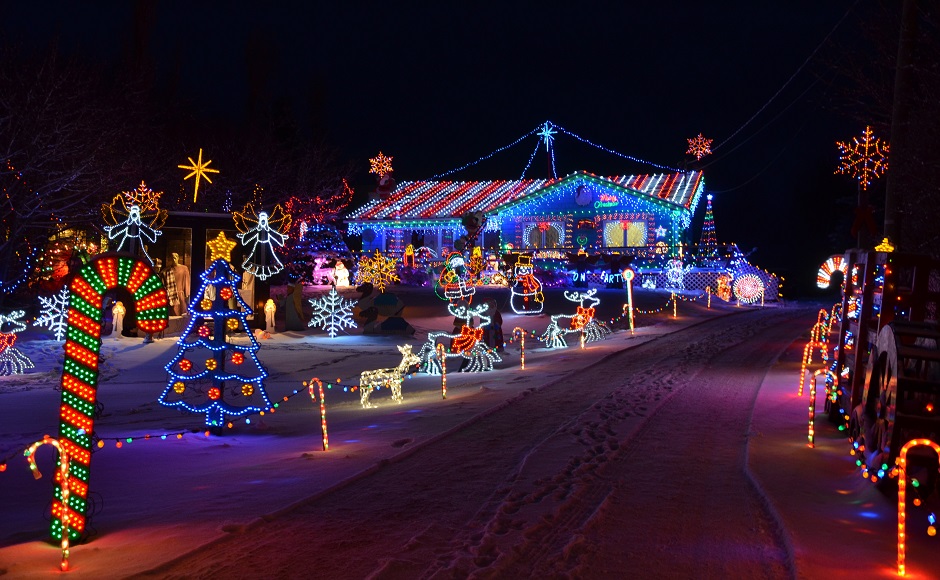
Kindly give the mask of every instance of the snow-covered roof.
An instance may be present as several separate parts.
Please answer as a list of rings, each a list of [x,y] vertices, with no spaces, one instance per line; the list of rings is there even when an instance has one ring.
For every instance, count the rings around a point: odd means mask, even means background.
[[[684,172],[606,177],[598,176],[582,170],[561,178],[545,179],[479,181],[408,181],[398,184],[386,199],[371,201],[348,215],[349,220],[449,219],[458,217],[469,211],[492,212],[503,206],[537,195],[543,191],[585,176],[608,183],[614,188],[622,188],[634,194],[640,194],[673,204],[688,211],[693,211],[697,191],[702,180],[702,172]]]

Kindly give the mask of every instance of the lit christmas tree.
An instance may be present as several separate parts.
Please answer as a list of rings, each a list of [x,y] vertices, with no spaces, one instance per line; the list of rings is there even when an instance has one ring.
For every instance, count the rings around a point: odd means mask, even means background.
[[[700,257],[705,258],[713,258],[717,257],[718,248],[715,227],[712,203],[712,194],[707,194],[707,203],[701,235],[698,246],[698,252]]]
[[[180,349],[176,355],[165,367],[170,376],[166,388],[157,401],[164,405],[181,407],[191,412],[205,413],[206,426],[220,428],[224,425],[226,416],[238,417],[271,409],[271,403],[263,387],[263,380],[268,375],[256,356],[259,345],[247,327],[246,317],[250,309],[237,292],[241,277],[230,265],[230,253],[236,242],[227,240],[221,231],[217,238],[208,243],[213,262],[208,271],[200,275],[202,283],[189,305],[190,321],[178,342]],[[226,340],[226,334],[240,330],[246,333],[249,345],[237,345]],[[236,305],[234,309],[228,305],[233,299]]]

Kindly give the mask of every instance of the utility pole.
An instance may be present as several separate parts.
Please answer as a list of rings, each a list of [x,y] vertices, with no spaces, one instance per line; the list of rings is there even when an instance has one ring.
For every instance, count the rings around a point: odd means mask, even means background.
[[[901,215],[903,192],[903,177],[905,173],[905,156],[909,151],[908,139],[910,130],[908,112],[913,63],[913,48],[917,32],[916,0],[903,0],[900,32],[894,89],[891,126],[889,141],[892,149],[892,167],[887,177],[885,201],[884,234],[899,248],[903,247]]]

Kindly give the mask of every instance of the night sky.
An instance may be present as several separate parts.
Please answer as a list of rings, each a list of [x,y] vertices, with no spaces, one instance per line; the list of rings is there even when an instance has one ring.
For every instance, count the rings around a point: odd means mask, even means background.
[[[159,74],[181,73],[180,91],[191,101],[195,115],[216,122],[243,122],[251,99],[287,100],[310,138],[324,137],[346,157],[362,165],[356,188],[362,193],[373,185],[366,160],[380,151],[393,156],[396,180],[424,179],[469,162],[509,143],[548,120],[608,148],[666,166],[702,168],[714,202],[718,241],[738,243],[757,265],[785,275],[791,288],[810,285],[822,259],[851,245],[847,225],[826,219],[836,211],[851,211],[837,202],[856,193],[852,179],[832,175],[839,158],[834,142],[860,134],[863,127],[828,106],[846,88],[831,86],[831,68],[859,34],[855,29],[865,3],[845,0],[764,3],[751,0],[721,2],[477,2],[381,3],[343,2],[279,3],[276,10],[260,3],[153,2],[146,48]],[[0,32],[13,40],[38,48],[57,36],[62,50],[105,61],[119,59],[135,38],[134,2],[18,2],[5,5]],[[607,175],[658,172],[655,167],[638,165],[560,135],[554,142],[559,175],[581,170]],[[533,137],[452,179],[518,179],[537,140]],[[687,139],[701,133],[714,140],[715,154],[698,164],[685,154]],[[526,177],[547,177],[545,152],[538,154]],[[266,75],[249,81],[248,58],[266,61]],[[767,103],[817,48],[818,52],[771,103]],[[693,238],[697,240],[705,203],[693,223]]]

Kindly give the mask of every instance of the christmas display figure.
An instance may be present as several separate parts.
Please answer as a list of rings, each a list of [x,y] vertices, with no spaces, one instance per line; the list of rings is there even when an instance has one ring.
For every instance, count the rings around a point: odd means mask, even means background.
[[[374,389],[382,387],[390,388],[392,392],[392,400],[401,404],[403,400],[401,389],[403,378],[413,366],[418,365],[420,361],[419,357],[412,352],[412,345],[406,344],[397,347],[403,358],[396,367],[363,371],[360,376],[360,401],[363,408],[371,408],[376,407],[369,400]]]
[[[331,338],[336,336],[337,332],[345,328],[357,328],[352,316],[352,312],[355,302],[343,298],[333,286],[329,293],[321,298],[308,300],[313,309],[312,316],[308,324],[309,327],[318,326],[328,332]]]
[[[69,296],[69,291],[67,286],[63,286],[59,293],[51,297],[39,297],[41,315],[33,322],[34,326],[41,327],[46,326],[51,330],[56,341],[64,341],[67,329],[67,320]]]
[[[246,256],[242,264],[243,269],[250,272],[260,280],[264,280],[281,271],[284,267],[274,250],[274,246],[283,247],[291,224],[291,216],[283,211],[280,205],[276,205],[270,215],[265,211],[257,212],[250,201],[241,212],[233,212],[233,219],[239,232],[238,236],[246,250]]]
[[[731,276],[727,274],[722,274],[717,277],[715,295],[725,302],[729,302],[731,299],[731,293],[732,289],[731,284]]]
[[[460,369],[461,372],[480,372],[493,370],[494,364],[502,361],[495,348],[490,348],[483,342],[484,328],[492,324],[492,317],[488,315],[491,307],[485,303],[472,307],[464,302],[457,304],[451,303],[447,305],[448,311],[455,319],[455,325],[459,323],[460,328],[452,333],[429,331],[427,340],[418,353],[422,366],[428,374],[437,375],[442,373],[442,362],[438,357],[438,341],[445,347],[445,358],[459,357],[463,359]],[[480,322],[478,327],[473,326],[473,318],[479,318]]]
[[[511,295],[510,304],[515,314],[532,315],[542,313],[544,306],[544,297],[541,282],[536,278],[530,256],[526,255],[520,255],[514,267],[515,282],[511,288]]]
[[[357,286],[368,283],[381,292],[392,283],[398,281],[399,277],[396,271],[396,259],[391,257],[385,257],[377,248],[374,254],[371,258],[367,256],[363,256],[360,260],[356,277],[356,282]]]
[[[563,348],[567,347],[566,334],[576,333],[583,334],[585,343],[598,341],[607,337],[611,332],[603,323],[599,323],[595,318],[596,306],[601,302],[595,295],[598,289],[592,289],[587,292],[569,292],[565,291],[564,296],[568,300],[579,304],[574,315],[552,315],[550,324],[539,339],[546,343],[547,348]],[[590,302],[586,307],[585,302]]]
[[[333,273],[333,278],[335,283],[335,287],[342,288],[350,286],[349,275],[349,271],[341,260],[337,260],[334,266]]]
[[[25,311],[20,310],[0,315],[0,376],[22,374],[25,370],[34,368],[32,361],[15,347],[16,334],[26,329],[26,325],[22,319],[25,315]],[[3,331],[9,324],[9,332]]]
[[[123,325],[124,317],[126,313],[126,309],[124,305],[121,301],[115,301],[115,302],[112,308],[113,333],[119,338],[123,330]]]
[[[155,243],[167,218],[167,211],[159,208],[157,202],[161,193],[153,192],[143,183],[133,192],[124,192],[115,196],[110,204],[102,204],[101,209],[103,220],[107,224],[103,229],[107,232],[109,239],[116,242],[117,246],[113,251],[126,251],[136,255],[138,248],[152,267],[154,262],[147,252],[146,242]]]
[[[698,246],[698,253],[700,258],[709,259],[714,259],[718,257],[718,248],[712,204],[713,195],[709,194],[706,196],[707,202],[702,231]]]
[[[200,275],[202,281],[189,306],[189,323],[178,340],[179,351],[165,366],[169,376],[166,388],[157,400],[161,405],[178,407],[196,413],[204,413],[206,426],[220,430],[226,422],[226,417],[239,417],[268,410],[272,406],[263,385],[267,373],[255,354],[260,347],[248,327],[246,318],[249,308],[236,291],[241,278],[230,263],[230,253],[236,242],[227,240],[221,231],[217,238],[209,242],[212,264],[208,270]],[[227,341],[227,335],[233,332],[244,332],[248,345],[237,344]],[[228,302],[234,298],[236,304],[233,309]],[[207,298],[207,289],[214,298]]]
[[[475,287],[467,285],[467,270],[463,256],[460,253],[454,252],[449,255],[444,264],[438,283],[443,293],[445,299],[453,303],[459,300],[466,300],[468,303],[472,301],[472,297],[475,292]]]
[[[408,268],[415,268],[416,264],[414,248],[413,244],[408,244],[405,248],[402,258],[402,266]]]
[[[691,270],[692,266],[684,266],[682,260],[678,258],[674,258],[667,261],[664,270],[667,283],[667,288],[681,290],[685,289],[684,280],[687,273]]]

